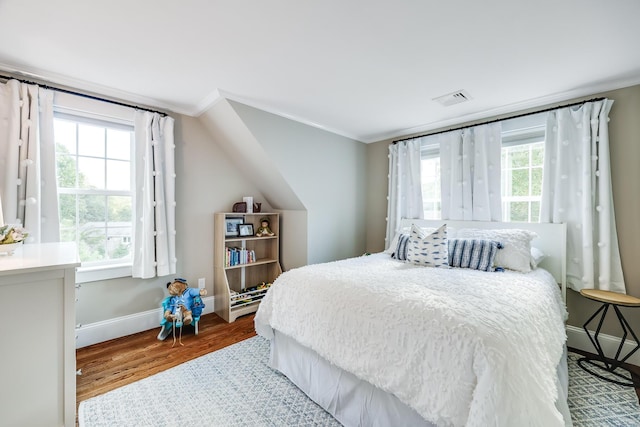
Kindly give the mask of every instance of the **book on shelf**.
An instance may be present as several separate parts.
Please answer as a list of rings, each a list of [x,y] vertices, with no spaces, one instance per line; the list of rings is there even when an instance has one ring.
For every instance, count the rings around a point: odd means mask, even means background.
[[[225,260],[225,267],[230,267],[238,265],[248,264],[252,263],[256,261],[256,255],[254,250],[250,250],[245,248],[226,247]]]

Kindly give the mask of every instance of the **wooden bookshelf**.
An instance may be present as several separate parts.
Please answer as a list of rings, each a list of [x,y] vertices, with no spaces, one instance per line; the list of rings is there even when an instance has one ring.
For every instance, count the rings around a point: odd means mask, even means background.
[[[239,317],[257,311],[261,299],[266,292],[266,284],[272,283],[282,272],[279,259],[280,218],[278,213],[214,213],[214,282],[215,312],[227,322],[233,322]],[[232,236],[228,235],[231,229],[239,222],[243,224],[252,224],[254,232],[252,236]],[[255,234],[260,226],[263,218],[268,219],[274,236],[255,237]],[[244,254],[237,263],[230,262],[229,252],[236,252]],[[246,253],[252,254],[250,258]]]

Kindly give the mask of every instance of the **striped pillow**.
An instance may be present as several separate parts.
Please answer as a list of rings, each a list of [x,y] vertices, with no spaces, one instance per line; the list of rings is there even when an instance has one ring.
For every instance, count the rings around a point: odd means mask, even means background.
[[[499,241],[503,246],[503,250],[499,251],[496,257],[495,262],[496,266],[512,270],[523,272],[531,272],[530,255],[531,240],[538,236],[534,232],[522,229],[463,229],[458,232],[457,237],[462,238],[485,239]]]
[[[474,239],[456,238],[448,240],[448,247],[449,265],[453,267],[466,268],[484,271],[493,271],[495,257],[502,245],[498,242],[492,240],[482,239]]]
[[[406,261],[407,257],[407,244],[409,240],[409,234],[400,234],[398,237],[396,248],[393,254],[392,253],[392,258],[395,258],[399,260]]]

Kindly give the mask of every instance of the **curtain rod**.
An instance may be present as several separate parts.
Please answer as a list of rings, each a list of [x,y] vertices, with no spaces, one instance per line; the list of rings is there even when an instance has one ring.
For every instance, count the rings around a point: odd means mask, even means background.
[[[460,130],[472,127],[513,119],[560,109],[584,104],[584,103],[600,101],[607,98],[602,97],[590,99],[560,106],[547,108],[541,110],[524,113],[519,114],[503,118],[491,120],[475,124],[467,125],[458,127],[435,132],[422,134],[393,141],[393,144],[400,142],[423,137],[430,136],[453,131]]]
[[[36,85],[42,88],[73,95],[104,102],[148,112],[157,113],[163,116],[167,116],[168,113],[151,109],[121,102],[92,95],[58,87],[50,86],[49,85],[27,80],[11,76],[3,75],[0,74],[0,78],[7,80],[16,80],[26,84]]]

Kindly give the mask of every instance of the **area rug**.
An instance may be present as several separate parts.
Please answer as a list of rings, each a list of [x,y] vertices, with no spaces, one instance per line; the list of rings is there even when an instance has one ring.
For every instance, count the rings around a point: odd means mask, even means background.
[[[578,366],[577,361],[581,356],[574,353],[568,353],[569,381],[568,402],[574,426],[579,427],[600,427],[604,426],[619,427],[640,427],[640,405],[638,401],[638,397],[633,388],[621,386],[616,384],[600,380],[588,373]],[[616,379],[614,375],[604,372],[599,372],[604,376]]]
[[[176,367],[80,403],[78,417],[79,427],[120,426],[225,426],[341,426],[334,418],[313,402],[285,377],[267,367],[270,343],[261,337],[255,337],[182,364]],[[599,380],[577,366],[577,356],[569,353],[569,401],[574,427],[624,426],[635,427],[640,426],[640,406],[634,390]]]

